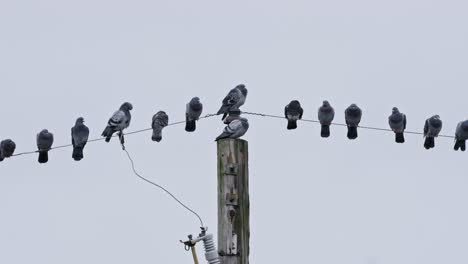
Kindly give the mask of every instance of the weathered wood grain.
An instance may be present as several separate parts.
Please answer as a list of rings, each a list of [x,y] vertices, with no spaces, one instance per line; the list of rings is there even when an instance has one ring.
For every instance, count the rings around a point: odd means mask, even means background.
[[[248,142],[241,139],[224,139],[218,141],[217,145],[218,149],[218,250],[220,254],[220,259],[222,264],[249,264],[249,244],[250,234],[249,213],[250,209],[248,181],[249,177],[248,168]]]

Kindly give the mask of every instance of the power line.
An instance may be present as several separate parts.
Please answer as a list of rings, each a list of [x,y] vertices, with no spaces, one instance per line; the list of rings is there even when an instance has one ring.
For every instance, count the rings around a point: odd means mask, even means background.
[[[152,128],[148,128],[146,129],[142,129],[126,133],[123,135],[130,135],[144,132],[152,130]],[[37,153],[40,151],[36,150],[35,151],[31,151],[23,152],[12,155],[12,157],[16,156],[27,155]],[[70,144],[64,144],[66,145],[61,145],[50,148],[49,152],[51,150],[52,150],[70,147],[74,145]],[[105,140],[104,136],[99,138],[91,139],[86,142],[89,143]],[[187,121],[183,120],[185,121],[180,121],[172,123],[170,123],[166,126],[171,126],[185,123]],[[206,115],[201,117],[198,119],[203,119],[215,116],[218,114],[208,114]],[[118,135],[114,135],[111,137],[118,137]]]
[[[242,114],[259,116],[264,117],[274,118],[281,119],[287,119],[286,117],[282,116],[268,114],[252,112],[247,112],[241,111]],[[371,130],[384,131],[389,132],[393,132],[393,130],[387,128],[383,128],[367,126],[358,126],[358,128]],[[308,122],[313,123],[321,123],[317,120],[307,119],[299,119],[298,121]],[[411,134],[420,135],[424,136],[424,133],[413,131],[411,131],[405,130],[404,133]],[[333,122],[330,125],[347,127],[347,125],[343,123],[339,123]],[[454,136],[444,135],[439,135],[439,137],[450,138],[454,139],[455,137]]]
[[[165,188],[158,184],[150,180],[149,180],[142,176],[136,171],[133,159],[132,158],[128,151],[124,147],[123,149],[126,153],[131,163],[132,169],[135,175],[141,179],[142,180],[159,188],[168,194],[177,202],[186,209],[197,217],[200,222],[202,228],[204,225],[202,218],[193,210],[179,200],[178,198]]]

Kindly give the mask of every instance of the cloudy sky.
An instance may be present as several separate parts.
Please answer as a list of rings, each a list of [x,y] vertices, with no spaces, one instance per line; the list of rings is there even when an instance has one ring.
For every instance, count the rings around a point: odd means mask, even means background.
[[[244,82],[250,92],[243,110],[281,115],[287,102],[293,99],[301,100],[307,118],[314,118],[323,99],[328,99],[336,110],[336,121],[342,122],[344,108],[355,102],[364,110],[362,125],[385,127],[393,105],[408,115],[408,129],[422,131],[425,118],[438,113],[444,121],[443,134],[453,134],[457,122],[468,118],[468,29],[467,2],[462,0],[328,1],[275,1],[101,0],[63,1],[2,0],[0,4],[0,76],[1,122],[0,139],[11,138],[17,142],[17,152],[35,150],[35,134],[45,127],[55,134],[56,145],[70,143],[70,129],[78,115],[84,117],[93,138],[99,137],[110,115],[126,100],[134,105],[131,131],[149,127],[152,114],[165,109],[172,122],[184,119],[185,102],[198,95],[205,106],[205,113],[215,112],[229,89]],[[302,122],[296,131],[287,131],[285,120],[249,116],[250,129],[246,137],[250,150],[251,237],[251,263],[391,264],[468,263],[468,214],[466,210],[468,176],[465,169],[468,153],[454,152],[452,139],[439,138],[433,151],[424,150],[422,136],[408,135],[406,144],[396,145],[392,133],[360,130],[360,137],[354,142],[347,140],[345,128],[332,126],[332,136],[325,140],[319,137],[319,126]],[[101,141],[86,146],[84,161],[74,162],[69,148],[52,151],[47,165],[38,165],[36,155],[20,156],[0,163],[0,263],[18,264],[33,263],[55,264],[108,263],[192,263],[191,255],[184,251],[178,240],[198,231],[198,220],[180,207],[164,193],[136,178],[124,153],[114,139],[109,145]],[[167,127],[162,143],[152,143],[150,132],[128,136],[127,145],[141,174],[166,186],[200,213],[212,232],[216,233],[217,217],[216,190],[216,145],[213,140],[224,127],[218,117],[199,121],[197,133],[187,134],[182,126]]]

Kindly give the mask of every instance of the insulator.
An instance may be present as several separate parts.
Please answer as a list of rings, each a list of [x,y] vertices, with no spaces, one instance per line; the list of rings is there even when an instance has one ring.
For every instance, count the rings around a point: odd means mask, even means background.
[[[215,245],[214,242],[213,236],[212,234],[208,234],[203,237],[203,239],[205,254],[206,260],[207,260],[209,264],[220,264],[219,256]]]

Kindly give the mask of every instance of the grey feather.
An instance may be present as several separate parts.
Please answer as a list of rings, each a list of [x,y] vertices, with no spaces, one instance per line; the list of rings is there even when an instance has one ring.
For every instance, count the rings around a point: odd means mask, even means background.
[[[424,127],[424,138],[425,136],[424,146],[426,149],[430,149],[435,147],[435,138],[438,137],[443,125],[442,121],[440,119],[439,115],[435,115],[431,117],[427,119],[426,119]]]
[[[162,129],[168,125],[169,119],[167,114],[163,111],[159,111],[153,116],[152,121],[152,130],[153,128],[152,140],[155,141],[160,142],[162,139]]]
[[[292,129],[296,129],[297,127],[297,120],[298,120],[302,119],[303,113],[303,109],[300,104],[299,100],[294,100],[289,103],[289,104],[285,106],[285,117],[288,121],[287,129],[291,130]]]
[[[12,156],[13,155],[16,148],[16,146],[15,142],[10,139],[7,139],[0,142],[0,161],[2,161],[5,159],[3,158],[8,158]]]
[[[216,141],[221,139],[228,138],[233,138],[233,139],[242,137],[247,131],[249,127],[248,119],[244,118],[240,118],[235,120],[234,120],[229,124],[225,127],[221,135],[219,135],[216,139]]]
[[[466,141],[468,138],[468,120],[466,120],[458,123],[455,134],[455,144],[454,149],[457,150],[465,151],[466,147]]]
[[[193,97],[190,102],[186,104],[186,125],[185,130],[188,132],[192,132],[196,130],[196,122],[200,117],[202,113],[203,109],[203,105],[198,97]]]
[[[81,160],[84,156],[83,154],[83,150],[88,140],[89,134],[89,128],[85,125],[84,124],[84,119],[80,116],[76,121],[74,126],[71,129],[72,143],[73,147],[72,158],[77,161]]]
[[[221,107],[217,113],[219,116],[219,114],[223,114],[223,120],[226,118],[227,114],[231,111],[238,110],[245,102],[247,95],[247,90],[243,84],[239,84],[234,88],[230,90],[227,96],[223,99]]]
[[[348,129],[348,133],[347,135],[349,139],[353,140],[357,138],[358,134],[357,129],[361,120],[362,116],[362,110],[355,104],[351,104],[345,111],[345,119]]]
[[[395,141],[398,143],[403,143],[405,142],[404,137],[404,132],[406,128],[406,115],[400,112],[398,108],[397,107],[393,107],[392,112],[388,119],[389,125],[392,130],[395,134]]]
[[[119,134],[122,145],[124,140],[123,135],[123,130],[129,127],[131,119],[131,115],[129,111],[133,109],[132,103],[124,102],[121,106],[118,111],[116,111],[108,121],[108,123],[102,134],[102,136],[106,138],[106,142],[109,142],[112,136],[115,132],[119,132]]]
[[[48,162],[48,152],[51,148],[53,144],[54,140],[54,137],[52,133],[50,133],[47,129],[43,129],[40,133],[38,133],[36,138],[39,155],[38,162],[40,163],[44,163]]]

